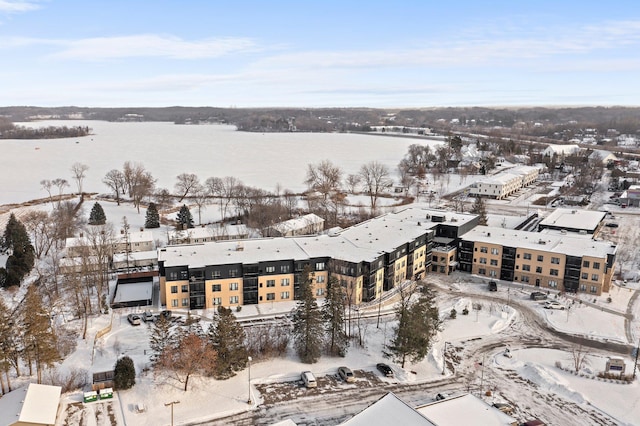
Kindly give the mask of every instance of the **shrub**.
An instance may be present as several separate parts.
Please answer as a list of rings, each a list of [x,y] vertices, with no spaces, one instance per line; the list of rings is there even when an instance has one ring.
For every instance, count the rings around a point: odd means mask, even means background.
[[[129,389],[135,385],[135,367],[133,361],[130,357],[126,356],[119,359],[116,363],[114,370],[114,389],[119,390]]]
[[[450,312],[450,317],[451,319],[455,319],[457,315],[457,312],[455,308],[452,308]]]
[[[465,307],[462,312],[463,315],[468,315],[469,313],[469,312],[468,308]]]

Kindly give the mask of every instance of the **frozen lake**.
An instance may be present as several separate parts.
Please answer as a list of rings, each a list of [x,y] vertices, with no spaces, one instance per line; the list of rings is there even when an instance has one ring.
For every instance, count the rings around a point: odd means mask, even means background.
[[[409,145],[419,143],[436,146],[439,142],[433,140],[337,133],[249,133],[236,131],[234,126],[220,125],[176,125],[164,122],[120,123],[98,121],[45,121],[26,125],[33,126],[90,126],[94,134],[83,138],[32,140],[0,140],[0,204],[17,203],[48,196],[38,183],[44,179],[64,178],[72,185],[64,191],[76,191],[70,168],[73,163],[79,162],[89,166],[83,187],[86,192],[107,193],[108,189],[101,181],[110,169],[121,169],[126,160],[141,163],[157,180],[157,187],[173,190],[177,174],[194,172],[203,183],[209,177],[233,176],[241,180],[244,184],[272,191],[280,184],[282,188],[298,192],[305,189],[304,181],[308,164],[315,164],[328,159],[343,169],[345,175],[356,173],[362,165],[374,160],[386,165],[395,177],[397,165],[405,154]]]

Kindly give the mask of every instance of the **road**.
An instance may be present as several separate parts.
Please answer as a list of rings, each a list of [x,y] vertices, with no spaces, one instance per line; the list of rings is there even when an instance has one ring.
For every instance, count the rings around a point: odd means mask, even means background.
[[[535,417],[545,419],[553,424],[575,424],[575,418],[585,419],[584,424],[613,425],[616,421],[590,405],[578,404],[564,398],[541,391],[535,384],[518,376],[514,371],[505,369],[490,360],[501,354],[505,346],[515,349],[528,348],[543,348],[563,350],[569,352],[580,346],[587,348],[591,354],[610,355],[614,353],[628,355],[631,346],[617,343],[598,341],[571,335],[552,329],[530,304],[513,298],[508,302],[517,312],[517,319],[505,330],[498,334],[463,341],[450,346],[446,357],[447,375],[443,377],[432,377],[426,381],[414,384],[390,384],[380,381],[376,386],[357,388],[330,388],[320,395],[309,397],[297,397],[280,402],[259,406],[254,410],[199,424],[204,425],[270,425],[289,418],[299,425],[337,425],[361,411],[387,393],[391,391],[412,407],[432,402],[435,394],[442,392],[453,394],[468,392],[477,393],[490,389],[499,400],[508,401],[514,406],[516,419],[522,420]],[[461,291],[450,290],[446,283],[440,283],[440,298],[453,299],[469,295]],[[473,294],[473,298],[504,304],[504,300],[493,295]],[[269,391],[278,391],[277,383]]]

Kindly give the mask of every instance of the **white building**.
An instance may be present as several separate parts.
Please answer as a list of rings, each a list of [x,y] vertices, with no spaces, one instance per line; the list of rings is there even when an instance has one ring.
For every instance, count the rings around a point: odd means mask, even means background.
[[[512,174],[508,172],[504,172],[493,176],[487,177],[477,182],[470,187],[470,194],[476,196],[488,197],[498,199],[503,199],[523,187],[522,186],[523,179],[521,175]]]
[[[169,233],[168,240],[168,245],[189,244],[194,244],[225,240],[230,240],[247,239],[249,236],[249,231],[245,224],[234,225],[226,224],[222,225],[216,224],[180,230],[173,231]]]
[[[324,230],[324,219],[312,213],[303,216],[285,221],[268,228],[266,232],[266,236],[276,237],[281,236],[290,236],[313,235],[320,233]]]
[[[61,392],[61,386],[51,386],[32,383],[25,387],[17,389],[4,395],[0,399],[0,426],[51,426],[55,425],[58,411]]]
[[[543,156],[547,156],[551,157],[558,156],[565,156],[574,154],[580,151],[580,147],[576,144],[564,145],[549,144],[546,149],[542,152]]]

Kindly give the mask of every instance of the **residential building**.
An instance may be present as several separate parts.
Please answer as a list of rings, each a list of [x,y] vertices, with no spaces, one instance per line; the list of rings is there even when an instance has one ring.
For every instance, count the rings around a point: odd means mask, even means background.
[[[610,242],[596,241],[583,235],[526,232],[495,227],[479,226],[464,235],[458,246],[460,270],[496,279],[518,282],[537,287],[572,292],[582,292],[598,295],[609,291],[615,266],[617,247]]]
[[[324,229],[324,219],[312,213],[279,223],[268,228],[265,232],[265,236],[274,237],[285,236],[315,235],[321,233]]]
[[[61,393],[61,386],[54,386],[31,383],[25,387],[19,388],[3,395],[0,399],[0,426],[54,426],[56,423]]]
[[[243,224],[232,225],[230,224],[215,224],[180,230],[175,230],[170,232],[168,236],[168,245],[187,244],[194,244],[224,240],[233,240],[246,239],[250,236],[247,226]]]
[[[549,144],[542,152],[543,157],[553,157],[558,156],[562,157],[574,154],[580,151],[580,147],[576,144],[561,145],[553,144]]]

